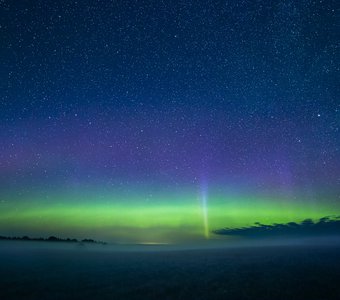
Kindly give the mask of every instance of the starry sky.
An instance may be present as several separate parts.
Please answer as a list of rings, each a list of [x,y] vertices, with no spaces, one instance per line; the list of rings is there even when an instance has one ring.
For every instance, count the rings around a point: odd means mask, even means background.
[[[272,224],[340,214],[340,144],[339,11],[336,1],[288,0],[256,1],[250,0],[127,1],[93,0],[72,1],[32,0],[20,1],[0,0],[1,69],[0,79],[0,235],[87,237],[125,243],[173,243],[227,238],[213,235],[213,231],[225,227],[249,226],[255,222]]]

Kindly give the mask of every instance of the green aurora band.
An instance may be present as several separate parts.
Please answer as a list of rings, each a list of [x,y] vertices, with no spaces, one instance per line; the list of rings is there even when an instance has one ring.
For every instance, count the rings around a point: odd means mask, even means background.
[[[99,197],[94,193],[85,193],[81,195],[67,194],[56,194],[49,198],[37,195],[15,201],[7,201],[3,199],[0,204],[0,221],[1,235],[15,235],[44,236],[55,235],[61,237],[93,238],[100,239],[110,242],[127,243],[178,243],[228,238],[206,233],[204,214],[207,213],[209,231],[225,227],[232,227],[248,226],[256,222],[269,224],[292,221],[297,222],[309,218],[316,219],[329,215],[339,214],[340,206],[330,199],[326,199],[315,201],[308,201],[304,198],[291,200],[284,196],[273,196],[252,194],[236,195],[223,195],[216,193],[212,193],[208,196],[206,212],[202,206],[199,193],[186,193],[181,195],[163,194],[154,195],[151,200],[144,194],[119,196],[113,193],[107,193]]]

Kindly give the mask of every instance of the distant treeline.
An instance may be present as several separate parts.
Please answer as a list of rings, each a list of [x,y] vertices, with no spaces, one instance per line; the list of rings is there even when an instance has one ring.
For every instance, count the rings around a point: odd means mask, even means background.
[[[96,241],[92,239],[86,239],[78,240],[74,238],[72,239],[68,238],[64,239],[53,236],[51,236],[47,238],[41,238],[43,237],[37,238],[32,238],[27,236],[17,237],[12,237],[0,236],[0,240],[6,240],[25,241],[35,241],[54,242],[58,242],[77,243],[83,243],[102,244],[107,244],[104,242],[100,241]]]

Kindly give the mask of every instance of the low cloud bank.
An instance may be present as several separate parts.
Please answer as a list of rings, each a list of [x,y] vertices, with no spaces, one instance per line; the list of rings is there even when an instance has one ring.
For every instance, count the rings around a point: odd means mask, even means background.
[[[291,236],[319,236],[340,235],[340,216],[327,216],[315,221],[311,219],[307,219],[299,223],[291,222],[283,224],[279,224],[267,225],[256,222],[253,226],[237,228],[225,228],[214,230],[213,233],[220,235],[242,236],[247,237],[258,237]]]

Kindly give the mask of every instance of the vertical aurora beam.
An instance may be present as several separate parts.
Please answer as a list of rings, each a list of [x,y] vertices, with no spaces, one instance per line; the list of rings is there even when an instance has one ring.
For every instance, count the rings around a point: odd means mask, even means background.
[[[204,182],[201,186],[200,195],[200,202],[202,210],[203,220],[204,235],[206,239],[209,239],[209,231],[208,212],[208,191],[207,186]]]

